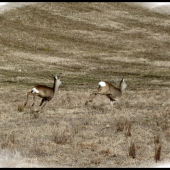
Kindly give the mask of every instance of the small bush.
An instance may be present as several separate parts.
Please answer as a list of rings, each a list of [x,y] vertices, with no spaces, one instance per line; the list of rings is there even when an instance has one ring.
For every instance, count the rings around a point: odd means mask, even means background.
[[[126,137],[131,136],[131,123],[127,123],[126,128],[127,132],[126,130],[125,135]]]
[[[161,150],[161,145],[159,144],[160,145],[155,145],[155,153],[154,158],[156,162],[160,160]]]
[[[18,110],[19,112],[23,112],[24,110],[24,106],[21,104],[18,105]]]
[[[111,155],[111,153],[110,149],[103,149],[105,150],[101,150],[99,153],[102,155],[108,156],[110,153]]]
[[[64,133],[60,133],[62,134],[56,134],[54,138],[54,142],[57,144],[62,144],[63,145],[71,142],[71,135]]]
[[[125,126],[123,122],[118,121],[116,125],[116,130],[117,132],[122,131],[124,130],[124,126]]]
[[[15,135],[13,134],[9,135],[5,135],[2,137],[3,141],[1,144],[1,148],[4,149],[4,148],[8,148],[12,149],[16,147],[16,142]]]
[[[158,136],[154,136],[154,143],[155,145],[160,143],[160,137]]]
[[[39,112],[35,111],[34,110],[33,115],[35,119],[39,118],[39,114],[40,116]]]
[[[102,162],[101,161],[100,159],[95,158],[91,160],[91,163],[97,165],[98,165]]]
[[[133,158],[137,157],[136,156],[136,154],[135,143],[131,141],[131,143],[129,149],[129,156],[131,156]]]

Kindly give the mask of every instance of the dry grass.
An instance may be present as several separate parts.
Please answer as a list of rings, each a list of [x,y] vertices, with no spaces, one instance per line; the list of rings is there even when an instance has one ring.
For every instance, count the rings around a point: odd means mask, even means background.
[[[0,71],[1,84],[0,91],[0,129],[0,145],[3,150],[8,149],[12,152],[14,150],[21,154],[24,158],[35,160],[44,167],[150,167],[154,165],[156,160],[160,163],[168,160],[170,156],[169,120],[170,68],[170,54],[167,50],[170,42],[168,38],[169,32],[168,16],[151,12],[128,3],[39,3],[15,9],[0,15],[1,40],[0,45]],[[35,111],[39,108],[40,98],[36,100],[34,108],[30,110],[31,97],[27,108],[23,108],[27,93],[35,84],[53,85],[52,74],[62,74],[60,78],[63,82],[56,95],[46,106],[41,114]],[[121,100],[121,111],[116,103],[111,109],[109,100],[104,96],[96,96],[93,102],[85,106],[85,102],[93,90],[97,88],[99,80],[108,81],[117,86],[123,76],[128,86]],[[159,146],[155,151],[155,145],[159,145],[161,140],[161,150]]]
[[[136,158],[136,152],[134,140],[133,142],[131,141],[129,148],[129,157],[130,155],[133,159]]]
[[[25,158],[17,151],[13,150],[12,151],[8,149],[1,149],[0,152],[0,164],[1,168],[36,168],[34,167],[39,168],[43,168],[43,166],[38,164],[38,163],[37,159]]]
[[[155,145],[155,154],[154,158],[156,162],[159,161],[160,161],[161,151],[161,145],[157,145],[159,146]]]

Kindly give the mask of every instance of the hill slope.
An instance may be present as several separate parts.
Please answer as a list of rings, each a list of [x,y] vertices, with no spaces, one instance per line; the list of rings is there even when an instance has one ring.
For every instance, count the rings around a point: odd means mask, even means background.
[[[169,40],[167,35],[169,34],[169,17],[149,12],[136,7],[132,7],[123,3],[44,3],[39,3],[36,5],[23,7],[6,13],[1,16],[1,54],[10,56],[7,65],[5,61],[1,63],[2,67],[10,65],[10,59],[14,68],[2,70],[2,75],[6,75],[5,79],[18,76],[25,77],[30,76],[35,79],[39,76],[43,79],[45,77],[50,79],[51,72],[68,72],[64,77],[69,86],[72,82],[72,77],[68,74],[76,74],[82,72],[84,75],[78,76],[74,84],[83,83],[94,83],[94,76],[95,81],[105,77],[109,80],[114,79],[113,75],[120,78],[124,76],[130,80],[135,77],[137,81],[130,81],[130,86],[137,83],[147,86],[152,84],[146,83],[140,75],[147,74],[148,78],[161,80],[162,75],[167,81],[168,75],[168,68],[164,68],[151,69],[154,67],[167,65],[169,68],[169,52],[166,50],[169,45]],[[16,85],[29,84],[24,78]],[[17,58],[17,64],[14,66],[12,58]],[[50,70],[43,65],[49,65]],[[10,76],[11,69],[13,69],[11,75]],[[39,65],[35,64],[39,61]],[[31,83],[34,83],[34,79]]]
[[[1,147],[19,150],[24,156],[36,158],[45,166],[78,167],[93,167],[148,166],[154,163],[154,137],[159,134],[162,145],[161,162],[167,159],[169,152],[169,109],[170,65],[170,54],[168,50],[170,43],[169,36],[170,32],[169,27],[169,16],[152,12],[129,3],[89,3],[39,3],[23,7],[8,11],[0,15],[0,27],[1,33],[0,50],[1,104],[1,141]],[[37,119],[36,115],[26,108],[21,112],[17,109],[23,104],[26,98],[26,93],[37,83],[52,86],[52,79],[51,74],[61,74],[61,79],[64,83],[61,87],[56,97],[47,105],[45,112],[40,114]],[[122,100],[122,111],[116,106],[111,110],[109,101],[103,96],[97,96],[95,101],[85,108],[84,104],[91,92],[98,87],[99,80],[108,81],[117,86],[121,77],[124,77],[128,85],[127,89]],[[128,156],[128,149],[130,142],[135,139],[137,150],[137,158],[134,159]],[[117,126],[122,123],[125,127],[129,123],[132,127],[132,136],[127,137],[125,129],[119,131]],[[11,140],[11,136],[15,136],[15,141]],[[37,98],[37,105],[41,102]]]

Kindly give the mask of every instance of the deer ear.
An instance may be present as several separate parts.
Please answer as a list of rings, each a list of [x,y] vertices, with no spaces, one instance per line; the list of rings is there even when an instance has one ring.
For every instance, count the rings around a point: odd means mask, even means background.
[[[123,76],[122,80],[124,83],[125,80]]]
[[[55,76],[53,73],[53,78],[59,79],[58,78],[58,77],[55,73]]]

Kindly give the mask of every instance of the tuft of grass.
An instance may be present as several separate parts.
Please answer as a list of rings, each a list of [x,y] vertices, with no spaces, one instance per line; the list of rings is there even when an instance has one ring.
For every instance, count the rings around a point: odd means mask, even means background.
[[[33,115],[35,119],[39,118],[40,114],[39,111],[33,111]]]
[[[159,135],[155,136],[154,137],[155,151],[154,158],[157,164],[158,161],[160,161],[161,152],[161,148],[160,137]]]
[[[155,145],[155,153],[154,158],[157,164],[158,161],[160,161],[161,151],[161,145],[159,144],[157,145]]]
[[[57,145],[58,144],[64,145],[72,142],[72,138],[70,134],[67,134],[65,131],[61,133],[57,133],[54,137],[54,141]]]
[[[18,108],[17,108],[19,112],[23,112],[24,110],[24,105],[22,104],[18,104]]]
[[[160,136],[158,135],[159,136],[154,136],[154,143],[155,145],[160,143]]]
[[[2,138],[3,140],[1,144],[1,148],[4,149],[4,148],[15,149],[16,147],[16,138],[14,134],[10,134],[10,135],[5,134]]]
[[[133,159],[136,158],[136,150],[134,140],[133,142],[131,141],[129,149],[129,157],[130,155]]]
[[[91,163],[95,165],[99,165],[101,162],[102,161],[98,158],[93,158],[91,161]]]
[[[116,131],[119,132],[123,131],[125,126],[124,122],[122,122],[118,121],[116,124]]]
[[[107,156],[111,154],[111,150],[109,149],[104,149],[100,151],[99,154],[101,154]]]
[[[130,137],[131,135],[131,125],[132,127],[131,122],[126,122],[126,130],[125,135],[126,137]]]

